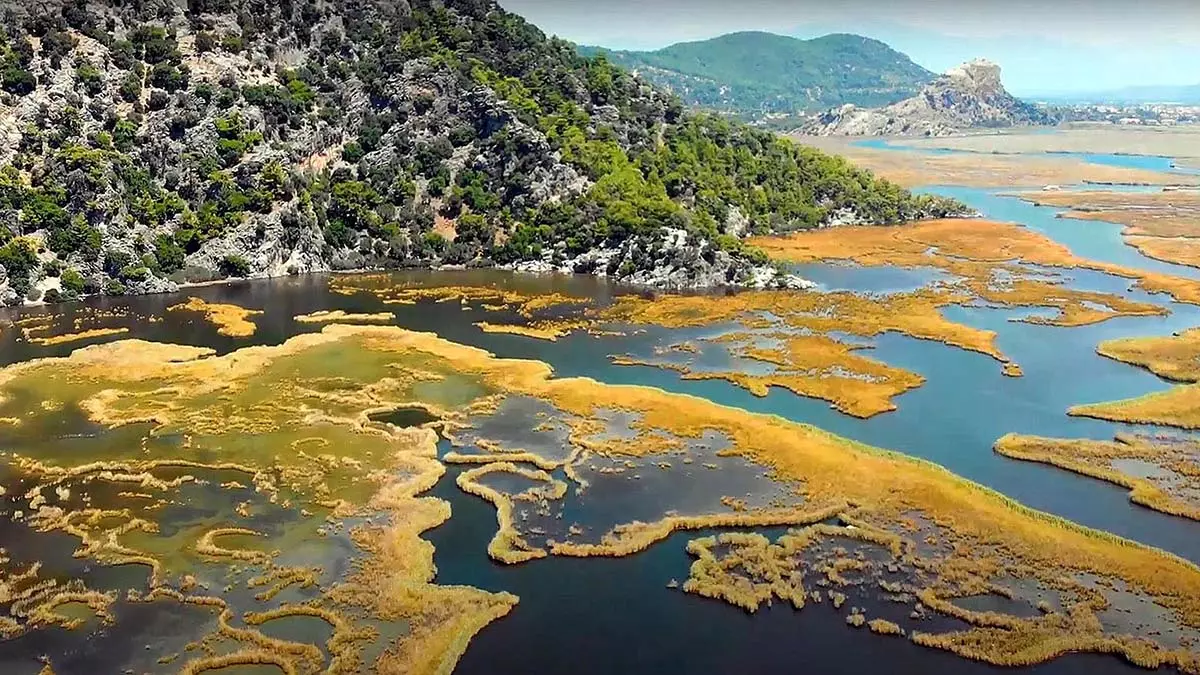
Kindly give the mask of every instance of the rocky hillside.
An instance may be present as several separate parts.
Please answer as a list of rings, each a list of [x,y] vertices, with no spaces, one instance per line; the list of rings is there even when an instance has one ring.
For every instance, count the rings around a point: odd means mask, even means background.
[[[368,267],[493,264],[593,272],[664,287],[777,282],[761,255],[742,246],[741,234],[820,226],[830,222],[885,222],[955,211],[958,204],[906,193],[841,161],[726,121],[684,113],[679,101],[599,58],[585,59],[568,43],[552,39],[489,0],[45,0],[35,3],[0,0],[0,298],[3,302],[170,290],[182,282]]]
[[[864,109],[849,105],[831,110],[817,117],[803,131],[816,135],[878,136],[883,135],[941,136],[972,128],[993,128],[1054,123],[1053,119],[1040,109],[1009,94],[1002,84],[1000,66],[985,60],[975,60],[953,68],[927,85],[914,97],[878,109]]]
[[[882,42],[855,35],[837,34],[806,40],[761,32],[740,32],[702,41],[676,44],[653,52],[608,51],[595,47],[580,48],[585,55],[606,54],[612,61],[677,94],[689,106],[711,109],[755,119],[773,113],[788,114],[850,104],[861,106],[883,106],[912,96],[936,76]]]

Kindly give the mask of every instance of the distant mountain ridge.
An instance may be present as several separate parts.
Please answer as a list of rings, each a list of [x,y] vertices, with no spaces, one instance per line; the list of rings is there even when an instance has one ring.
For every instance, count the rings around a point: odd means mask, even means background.
[[[1151,85],[1127,87],[1105,91],[1057,94],[1040,94],[1029,98],[1055,103],[1132,104],[1171,103],[1189,105],[1200,104],[1200,84],[1192,85]]]
[[[915,95],[921,86],[933,80],[936,75],[880,41],[856,35],[837,34],[806,40],[763,32],[737,32],[702,41],[680,43],[655,51],[620,51],[588,46],[578,48],[586,57],[603,53],[613,62],[675,92],[687,105],[749,116],[819,110],[848,103],[868,107],[886,105]]]
[[[1051,124],[1056,121],[1043,110],[1011,95],[1003,86],[1000,67],[990,61],[977,59],[951,69],[926,86],[914,97],[877,109],[865,109],[850,105],[832,109],[812,120],[804,129],[807,133],[818,135],[881,136],[885,135],[936,136],[951,134],[964,129]]]

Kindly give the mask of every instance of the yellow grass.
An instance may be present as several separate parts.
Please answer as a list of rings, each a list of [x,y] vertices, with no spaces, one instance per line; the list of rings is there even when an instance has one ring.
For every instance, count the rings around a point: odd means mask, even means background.
[[[704,295],[622,296],[610,305],[559,318],[539,319],[520,324],[475,323],[484,332],[513,334],[552,341],[578,330],[601,332],[616,324],[692,327],[734,323],[748,330],[784,337],[789,345],[770,361],[780,367],[773,373],[753,375],[735,371],[713,372],[622,357],[615,362],[677,368],[688,379],[725,379],[763,397],[773,386],[827,401],[850,416],[867,417],[897,409],[893,398],[924,383],[921,376],[857,354],[861,347],[828,337],[833,331],[871,338],[891,331],[990,355],[1002,364],[1006,375],[1017,376],[1021,369],[996,348],[994,333],[950,321],[941,316],[941,307],[970,302],[983,293],[996,302],[1051,305],[1062,309],[1057,325],[1081,325],[1120,315],[1161,314],[1162,309],[1113,296],[1065,290],[1056,285],[1027,281],[1002,289],[981,283],[974,294],[956,290],[926,289],[876,298],[850,293],[745,292],[727,296]],[[396,284],[386,274],[334,278],[333,289],[341,293],[371,292],[387,302],[499,300],[528,318],[545,308],[583,304],[580,299],[554,294],[542,298],[504,287],[484,286],[425,287]],[[1096,303],[1112,307],[1112,312],[1093,308],[1084,303]],[[772,325],[766,316],[778,317],[781,325]]]
[[[1126,236],[1125,240],[1147,257],[1166,262],[1196,267],[1200,267],[1200,238],[1170,239],[1156,237],[1134,236]]]
[[[285,675],[297,675],[297,671],[290,661],[281,655],[262,649],[244,649],[227,655],[202,657],[186,662],[180,671],[180,675],[199,675],[206,672],[239,666],[275,666]]]
[[[738,511],[714,516],[671,516],[660,522],[619,526],[594,545],[554,544],[551,552],[574,555],[623,555],[639,550],[682,528],[796,523],[839,514],[858,528],[892,531],[915,514],[936,525],[947,546],[944,557],[923,560],[926,585],[937,591],[981,587],[1009,575],[1051,585],[1085,572],[1116,580],[1168,610],[1180,625],[1200,628],[1200,568],[1173,555],[1039,513],[932,464],[845,440],[813,427],[646,387],[606,385],[586,378],[555,378],[545,363],[494,358],[488,352],[394,327],[333,325],[273,347],[250,347],[217,357],[200,350],[127,341],[85,348],[64,359],[45,359],[0,370],[0,394],[19,386],[80,403],[94,421],[112,426],[150,419],[158,431],[186,433],[221,460],[262,466],[265,478],[277,474],[296,490],[325,502],[338,499],[337,513],[355,514],[367,509],[389,515],[382,522],[357,528],[352,536],[365,555],[350,578],[325,592],[323,602],[383,621],[405,621],[415,629],[373,666],[377,672],[448,673],[474,633],[514,607],[517,598],[468,588],[435,586],[432,547],[420,534],[451,517],[447,503],[418,495],[433,486],[445,470],[436,455],[436,433],[429,429],[390,429],[368,424],[366,411],[428,401],[430,383],[477,382],[475,393],[451,407],[462,410],[499,392],[543,399],[565,415],[596,423],[601,410],[622,410],[638,417],[639,437],[699,438],[710,432],[730,440],[723,454],[740,456],[799,486],[804,508]],[[1196,654],[1172,648],[1152,634],[1130,636],[1104,631],[1091,604],[1076,602],[1050,632],[1044,619],[1017,619],[998,637],[990,626],[974,626],[967,634],[927,638],[944,648],[992,662],[1004,662],[1017,640],[1022,658],[1052,657],[1062,646],[1120,652],[1137,661],[1174,663],[1187,672],[1200,672]],[[661,453],[661,442],[624,442],[611,448],[630,455]],[[262,442],[262,436],[283,429],[301,445]],[[343,378],[337,392],[317,388],[331,377]],[[136,447],[128,463],[150,460]],[[917,545],[910,537],[896,546],[910,551]],[[419,402],[411,391],[418,381],[424,393]],[[592,451],[603,454],[610,443],[598,442]],[[247,435],[259,443],[238,444]]]
[[[799,233],[784,237],[757,237],[749,241],[779,260],[801,263],[843,259],[867,266],[934,267],[966,279],[963,285],[975,296],[1004,305],[1056,307],[1063,313],[1055,323],[1081,325],[1119,316],[1139,316],[1165,312],[1153,304],[1133,302],[1117,295],[1080,291],[1033,279],[1020,279],[1021,269],[1006,263],[1022,262],[1063,269],[1089,269],[1136,281],[1147,292],[1164,292],[1183,303],[1200,304],[1200,281],[1130,268],[1076,256],[1067,247],[1025,227],[1011,223],[974,219],[950,219],[926,221],[883,228],[870,226],[830,228]],[[1000,268],[1018,276],[1018,281],[1010,287],[993,287],[993,273]],[[1083,301],[1107,306],[1111,311],[1093,311],[1082,305]]]
[[[779,373],[769,376],[751,376],[734,372],[703,373],[689,371],[688,378],[714,377],[731,380],[761,395],[767,386],[782,386],[799,393],[825,399],[852,415],[866,416],[894,408],[890,397],[920,385],[921,377],[858,355],[859,348],[826,337],[833,331],[867,338],[894,332],[988,355],[1004,364],[1010,360],[995,346],[995,333],[949,321],[941,315],[939,308],[969,299],[961,294],[926,289],[876,298],[850,293],[752,291],[726,296],[694,296],[668,295],[650,299],[623,295],[611,306],[592,314],[597,320],[682,328],[733,322],[746,329],[760,329],[765,314],[779,318],[781,325],[765,324],[769,330],[752,335],[770,337],[783,335],[788,341],[785,349],[768,354],[762,350],[742,352],[744,356],[780,365]],[[835,368],[848,371],[863,379],[830,377]]]
[[[326,643],[326,648],[331,657],[328,672],[348,672],[360,667],[357,651],[360,642],[368,641],[376,638],[377,631],[372,627],[355,628],[347,617],[338,612],[312,604],[293,604],[289,603],[268,611],[247,613],[243,619],[248,626],[258,626],[276,619],[297,616],[304,616],[318,618],[329,624],[334,631]]]
[[[1018,195],[1023,199],[1035,204],[1068,209],[1062,217],[1084,220],[1098,220],[1122,224],[1124,241],[1149,257],[1167,262],[1200,267],[1200,191],[1190,190],[1137,193],[1094,191],[1076,191],[1025,193]]]
[[[724,533],[718,536],[692,540],[688,545],[688,552],[697,558],[691,566],[688,579],[683,586],[683,591],[705,597],[719,599],[752,613],[775,597],[790,603],[797,609],[804,608],[807,595],[801,579],[786,560],[781,560],[767,538],[755,533]],[[711,550],[718,545],[730,547],[731,554],[717,558]],[[755,570],[754,580],[736,574],[741,570]]]
[[[486,333],[498,333],[520,335],[528,337],[550,341],[554,341],[571,333],[580,328],[586,327],[587,323],[581,322],[546,321],[548,322],[535,322],[527,325],[497,324],[486,322],[478,322],[474,324]]]
[[[228,558],[256,562],[266,561],[270,555],[259,551],[244,549],[231,549],[221,546],[216,542],[219,537],[240,535],[245,536],[262,536],[258,532],[242,528],[235,528],[231,527],[214,529],[207,532],[195,543],[196,552],[206,556],[221,558]]]
[[[906,187],[937,185],[958,185],[974,187],[1033,187],[1087,183],[1140,184],[1196,184],[1195,178],[1162,172],[1131,168],[1099,165],[1071,158],[1036,155],[1007,155],[983,153],[937,155],[928,153],[864,148],[851,145],[846,139],[834,139],[800,136],[794,139],[803,144],[815,146],[844,156],[855,164]]]
[[[1021,460],[1042,462],[1130,489],[1130,501],[1168,514],[1200,520],[1200,503],[1193,496],[1200,487],[1200,464],[1196,460],[1198,447],[1195,443],[1173,442],[1119,434],[1115,441],[1075,440],[1054,439],[1010,434],[998,440],[994,447],[999,454]],[[1113,460],[1140,460],[1159,467],[1171,476],[1171,480],[1162,482],[1129,474],[1114,467]]]
[[[1076,406],[1069,409],[1068,414],[1120,422],[1158,424],[1189,429],[1200,429],[1200,355],[1200,329],[1193,328],[1168,337],[1149,337],[1120,339],[1103,342],[1096,348],[1099,354],[1118,361],[1146,368],[1160,377],[1186,384],[1132,399]]]
[[[814,513],[803,523],[794,523],[805,527],[791,530],[773,543],[761,534],[732,532],[691,540],[686,550],[696,559],[691,566],[683,590],[704,597],[719,599],[751,612],[775,598],[788,602],[797,609],[803,608],[807,596],[820,603],[820,593],[816,589],[807,594],[804,579],[804,567],[817,568],[820,561],[800,560],[811,545],[824,538],[838,537],[884,547],[894,555],[900,555],[902,542],[894,535],[859,524],[855,530],[816,522],[829,519]],[[839,572],[864,565],[857,559],[838,559],[824,569],[829,580],[843,585],[846,581]],[[831,591],[830,596],[836,609],[847,599],[841,592]],[[851,518],[843,513],[839,515],[843,522]],[[719,556],[715,551],[719,545],[723,551]]]
[[[1096,349],[1099,354],[1108,358],[1145,368],[1159,376],[1173,381],[1191,383],[1200,381],[1200,328],[1194,328],[1166,337],[1147,337],[1119,339],[1102,342]]]
[[[218,327],[218,334],[231,337],[245,337],[253,335],[257,329],[256,324],[249,320],[252,316],[262,315],[262,311],[243,308],[235,305],[211,303],[199,298],[193,297],[186,302],[169,307],[167,311],[190,311],[204,313],[205,319]]]
[[[878,618],[867,622],[868,626],[873,633],[884,635],[902,635],[904,632],[898,624],[881,618]]]
[[[1200,385],[1190,384],[1175,387],[1163,392],[1158,392],[1135,398],[1110,402],[1073,406],[1068,411],[1068,415],[1097,418],[1110,421],[1137,424],[1155,424],[1188,429],[1200,429]]]
[[[1192,125],[1160,126],[1135,126],[1085,122],[1064,125],[1050,131],[1033,128],[1018,128],[943,137],[905,139],[902,143],[927,148],[946,148],[984,153],[1054,153],[1067,152],[1147,155],[1176,158],[1182,164],[1200,157],[1200,131]]]
[[[784,509],[768,509],[711,514],[700,516],[670,516],[651,523],[637,521],[618,526],[604,535],[599,543],[555,542],[550,548],[552,554],[576,557],[621,557],[642,551],[675,532],[720,527],[758,527],[808,524],[836,516],[847,509],[846,504],[836,504],[822,509],[810,510],[788,508]]]
[[[294,320],[301,323],[331,323],[335,322],[358,323],[388,323],[394,318],[393,314],[388,312],[372,313],[348,313],[343,310],[322,310],[307,314],[295,316]]]
[[[268,586],[267,589],[255,595],[256,600],[263,602],[269,601],[285,589],[293,585],[303,588],[310,588],[318,584],[321,572],[320,568],[279,567],[274,567],[265,574],[253,577],[247,582],[247,587],[254,588]]]
[[[560,293],[536,293],[508,287],[479,285],[431,286],[399,282],[390,274],[357,274],[334,277],[330,283],[330,290],[335,293],[346,295],[369,293],[379,298],[386,304],[412,304],[422,301],[471,303],[480,303],[485,309],[512,308],[525,318],[532,318],[536,313],[559,307],[589,305],[592,299],[572,296]]]
[[[561,485],[562,493],[566,492],[566,484],[554,480],[546,471],[525,469],[509,462],[495,462],[460,473],[455,483],[465,492],[478,496],[492,503],[497,510],[498,531],[488,544],[488,552],[491,557],[501,562],[513,564],[547,556],[546,550],[532,546],[522,538],[517,530],[513,516],[513,501],[509,496],[478,482],[479,477],[493,473],[508,473],[525,477],[531,480]]]
[[[279,346],[248,348],[215,358],[210,350],[129,340],[78,350],[68,358],[36,360],[0,370],[0,401],[12,386],[34,386],[46,397],[76,401],[96,422],[116,426],[148,419],[159,429],[175,429],[209,451],[212,467],[245,469],[260,490],[273,495],[281,483],[348,516],[365,509],[391,514],[391,519],[354,533],[357,542],[379,559],[366,560],[341,585],[322,591],[328,603],[355,608],[360,614],[422,626],[372,666],[381,672],[448,672],[473,633],[511,609],[517,598],[465,588],[444,589],[433,585],[432,549],[419,535],[450,517],[444,502],[416,496],[433,485],[444,470],[436,458],[436,433],[427,429],[397,429],[370,423],[368,413],[415,402],[409,389],[417,382],[437,381],[443,376],[423,369],[432,356],[388,333],[364,335],[345,327],[307,335]],[[154,524],[135,518],[112,530],[111,522],[129,515],[92,510],[39,519],[41,527],[62,529],[82,539],[81,556],[112,562],[143,562],[158,570],[159,560],[121,544],[122,532],[154,530]],[[29,471],[42,467],[47,481],[78,474],[100,479],[131,480],[154,492],[170,485],[145,479],[153,467],[187,464],[186,460],[144,454],[135,444],[125,455],[99,461],[67,455],[55,458],[67,466],[29,462]],[[188,547],[212,559],[260,564],[271,554],[226,547],[221,537],[251,532],[217,527]],[[332,377],[355,385],[329,389]],[[206,660],[189,667],[211,668]],[[153,583],[165,582],[156,570]]]
[[[95,338],[127,333],[130,329],[126,327],[113,327],[109,328],[100,328],[90,329],[78,332],[54,336],[36,337],[30,337],[29,341],[36,344],[44,346],[48,346],[78,341]]]
[[[865,346],[844,343],[822,335],[805,335],[737,333],[721,337],[721,341],[732,344],[731,350],[734,355],[775,365],[778,369],[768,374],[751,374],[735,371],[694,371],[685,366],[665,365],[682,371],[684,379],[724,379],[745,388],[756,396],[767,396],[772,386],[786,389],[798,395],[828,400],[836,409],[853,416],[862,418],[897,409],[893,397],[922,385],[925,380],[921,376],[860,355]],[[783,341],[782,349],[763,349],[738,343],[751,341],[757,337],[770,337]],[[613,362],[622,365],[656,365],[652,363],[619,356]]]

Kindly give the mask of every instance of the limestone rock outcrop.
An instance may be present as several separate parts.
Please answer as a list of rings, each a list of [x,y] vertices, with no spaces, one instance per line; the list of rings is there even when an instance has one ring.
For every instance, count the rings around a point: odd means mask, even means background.
[[[850,105],[832,109],[817,116],[803,129],[813,135],[882,136],[942,136],[969,129],[992,128],[1051,124],[1055,121],[1044,111],[1011,95],[1003,86],[1000,66],[989,61],[977,59],[952,68],[924,87],[917,96],[880,108],[860,108]]]

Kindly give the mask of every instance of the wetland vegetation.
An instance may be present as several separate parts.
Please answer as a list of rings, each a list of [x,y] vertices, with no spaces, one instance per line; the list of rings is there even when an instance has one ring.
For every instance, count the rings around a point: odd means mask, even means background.
[[[1200,267],[1200,189],[1141,192],[1067,191],[1020,194],[1022,199],[1035,204],[1067,209],[1061,216],[1072,219],[1118,223],[1124,226],[1123,235],[1125,241],[1148,257],[1170,263]]]
[[[1117,391],[1173,400],[1129,419],[1190,428],[1197,375],[1194,318],[1200,289],[1191,278],[1083,257],[1042,231],[980,218],[882,228],[844,227],[754,241],[783,264],[839,265],[848,270],[937,270],[915,288],[650,295],[591,279],[461,271],[363,274],[191,289],[194,294],[12,314],[0,333],[11,362],[0,370],[1,602],[0,665],[67,673],[96,669],[198,673],[265,667],[286,673],[504,671],[524,648],[503,626],[568,601],[584,607],[577,630],[589,634],[630,555],[657,588],[623,608],[619,620],[639,622],[665,603],[709,603],[734,619],[706,618],[722,634],[733,631],[739,607],[761,622],[822,620],[872,651],[896,644],[917,667],[952,655],[993,665],[1026,666],[1099,653],[1098,671],[1133,665],[1200,674],[1200,567],[1187,538],[1198,519],[1197,440],[1185,431],[1119,427],[1068,415],[1065,407],[1021,411],[1020,387],[1053,389],[1062,378],[1028,343],[1074,344],[1096,372],[1131,374],[1127,388],[1110,387],[1098,373],[1096,400]],[[976,402],[976,388],[1006,391],[984,415],[1057,424],[991,435],[982,447],[936,416],[956,414],[945,395]],[[1070,522],[1052,500],[1032,509],[997,488],[986,473],[997,465],[1034,480],[1022,499],[1058,490],[1099,528]],[[901,454],[847,437],[874,427],[884,439],[906,415],[923,425]],[[1149,532],[1107,533],[1127,519],[1185,533],[1157,549]],[[971,368],[953,391],[921,353]],[[595,569],[593,581],[560,588],[555,565]],[[969,469],[972,462],[995,461],[967,479],[921,457]],[[807,422],[814,410],[816,398],[838,435]],[[663,650],[689,649],[690,640],[648,635]],[[102,661],[84,645],[102,635],[114,645]],[[1119,413],[1091,404],[1071,412],[1120,419]],[[1104,502],[1108,482],[1128,491],[1128,501]],[[541,626],[578,652],[577,636]],[[664,548],[688,559],[660,564]]]
[[[752,608],[775,597],[798,608],[864,587],[883,587],[912,613],[941,612],[968,624],[965,630],[940,632],[884,616],[863,616],[875,633],[911,632],[914,640],[994,663],[1010,663],[1015,642],[1027,663],[1077,649],[1122,653],[1135,662],[1197,668],[1192,652],[1146,635],[1111,630],[1095,619],[1108,601],[1080,580],[1090,574],[1167,608],[1185,633],[1200,625],[1200,570],[1174,556],[1034,512],[930,464],[850,442],[808,426],[655,389],[554,376],[544,363],[497,358],[478,349],[395,327],[334,325],[273,345],[244,347],[220,356],[207,349],[124,339],[0,370],[9,460],[21,477],[5,487],[21,497],[10,517],[39,532],[65,532],[81,540],[78,556],[105,565],[140,565],[148,570],[148,587],[117,594],[77,582],[42,582],[36,567],[5,572],[27,608],[10,619],[9,636],[78,621],[54,609],[69,604],[105,622],[113,602],[175,602],[213,613],[185,649],[157,656],[181,663],[186,673],[259,662],[305,673],[329,664],[356,669],[379,639],[393,646],[373,656],[380,671],[433,672],[454,663],[472,634],[513,609],[517,598],[504,594],[437,585],[422,533],[450,517],[444,502],[422,495],[454,460],[475,465],[457,476],[460,488],[495,505],[498,524],[489,554],[508,565],[548,556],[626,556],[643,550],[674,532],[715,528],[794,527],[777,543],[750,533],[697,539],[688,548],[699,558],[682,590]],[[651,473],[666,476],[689,470],[734,477],[720,462],[735,458],[768,474],[770,489],[728,486],[719,501],[686,512],[667,507],[652,521],[618,511],[604,517],[614,526],[591,534],[589,509],[558,519],[570,499]],[[1062,610],[1003,621],[952,607],[952,600],[999,586],[1018,596],[1024,587],[1054,590]],[[687,327],[696,313],[686,295],[658,303],[622,296],[602,316]],[[529,315],[580,300],[569,296],[535,301],[522,293],[458,289],[422,295],[513,307]],[[271,637],[260,628],[281,617],[315,617],[332,627],[324,647]],[[537,403],[537,426],[487,427],[514,396]],[[91,435],[42,443],[43,430],[68,418],[91,427]],[[461,461],[435,450],[437,431],[486,451]],[[326,561],[349,546],[359,562],[334,575]],[[217,510],[185,517],[173,504],[192,503],[201,496]],[[728,309],[731,318],[764,301],[746,293],[748,305]],[[499,429],[524,427],[522,439],[505,441]],[[394,412],[418,409],[432,413],[399,421]],[[401,618],[407,630],[382,629]],[[540,529],[559,519],[559,533]]]
[[[187,302],[168,307],[168,311],[183,311],[200,313],[204,319],[217,327],[220,335],[232,337],[246,337],[254,334],[257,328],[251,317],[261,314],[261,311],[247,309],[234,305],[228,304],[210,303],[192,296]]]
[[[937,143],[951,143],[943,138],[924,145],[931,152],[908,152],[857,143],[849,139],[832,137],[794,136],[797,142],[847,157],[857,165],[904,186],[952,185],[989,188],[1061,186],[1094,184],[1107,185],[1195,185],[1200,183],[1197,177],[1142,168],[1096,164],[1076,156],[1051,154],[1038,150],[1027,154],[981,151],[937,152]],[[904,139],[904,145],[918,145],[921,139]],[[992,137],[980,137],[986,144]]]
[[[1000,454],[1018,459],[1041,462],[1110,482],[1129,489],[1131,501],[1162,512],[1200,520],[1200,452],[1195,439],[1167,435],[1151,437],[1119,434],[1114,441],[1076,440],[1061,440],[1012,435],[1001,438],[994,447]]]

